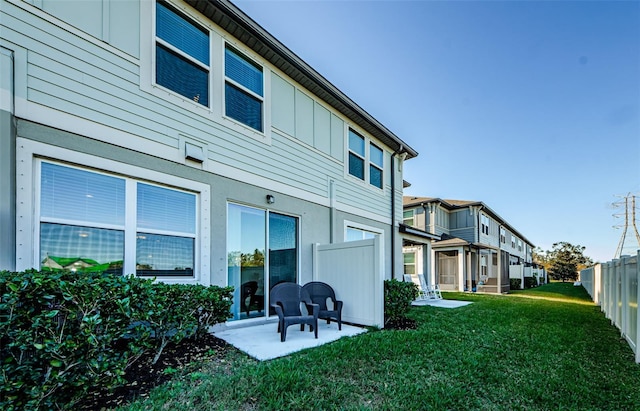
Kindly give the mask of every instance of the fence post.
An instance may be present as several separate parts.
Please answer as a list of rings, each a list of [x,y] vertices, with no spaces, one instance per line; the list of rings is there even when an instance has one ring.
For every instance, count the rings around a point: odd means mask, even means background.
[[[638,250],[636,257],[636,310],[637,310],[636,315],[636,342],[635,359],[636,363],[640,363],[640,307],[638,307],[638,303],[640,303],[640,250]]]

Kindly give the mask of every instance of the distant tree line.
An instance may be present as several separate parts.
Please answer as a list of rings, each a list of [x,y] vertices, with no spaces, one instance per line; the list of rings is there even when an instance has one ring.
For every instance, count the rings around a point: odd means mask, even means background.
[[[558,242],[553,244],[552,249],[545,251],[538,247],[533,252],[533,262],[544,267],[550,277],[559,281],[575,281],[578,277],[579,271],[593,265],[592,259],[584,255],[584,251],[586,247],[579,245],[574,245],[567,242]]]

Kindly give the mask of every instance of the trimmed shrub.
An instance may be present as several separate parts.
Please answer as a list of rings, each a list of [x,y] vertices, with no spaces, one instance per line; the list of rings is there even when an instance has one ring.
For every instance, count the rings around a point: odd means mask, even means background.
[[[525,277],[524,280],[524,288],[528,289],[529,288],[533,288],[538,286],[538,282],[536,277]]]
[[[519,278],[510,278],[510,289],[513,290],[520,290],[521,288],[521,279]]]
[[[85,394],[89,387],[98,385],[108,388],[114,388],[122,383],[126,368],[151,348],[161,352],[166,336],[177,342],[188,335],[203,335],[209,326],[229,318],[232,288],[193,286],[171,286],[131,276],[125,277],[102,273],[42,272],[31,270],[24,272],[0,272],[0,359],[3,371],[0,375],[0,410],[69,408]]]
[[[412,282],[403,282],[393,279],[384,281],[385,324],[390,321],[394,321],[402,319],[406,317],[406,315],[411,307],[411,303],[418,297],[419,293],[418,286]]]

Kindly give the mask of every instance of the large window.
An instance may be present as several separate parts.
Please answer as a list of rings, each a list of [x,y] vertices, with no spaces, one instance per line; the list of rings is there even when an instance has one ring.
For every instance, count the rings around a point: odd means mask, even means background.
[[[384,151],[379,147],[371,142],[369,142],[363,137],[354,131],[350,129],[349,134],[348,159],[348,170],[349,174],[363,181],[367,181],[373,186],[382,189],[384,182]]]
[[[262,68],[250,60],[242,54],[228,45],[225,50],[225,115],[258,131],[263,131],[263,100],[264,96],[263,87],[263,75]]]
[[[196,194],[93,171],[42,161],[40,169],[40,214],[39,218],[40,262],[42,269],[69,269],[75,271],[102,271],[117,274],[128,274],[134,270],[140,276],[173,277],[194,277],[196,230]]]
[[[156,44],[155,48],[156,58],[155,83],[204,106],[209,106],[210,43],[208,32],[191,20],[161,2],[156,2]]]

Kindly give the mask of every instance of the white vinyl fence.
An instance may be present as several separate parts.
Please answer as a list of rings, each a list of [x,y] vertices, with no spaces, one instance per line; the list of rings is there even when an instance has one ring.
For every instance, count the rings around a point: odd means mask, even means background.
[[[541,285],[546,283],[547,281],[546,271],[542,268],[534,268],[529,266],[521,265],[509,265],[509,279],[520,279],[520,289],[525,289],[525,277],[531,277],[537,279],[537,285]]]
[[[384,304],[382,260],[383,256],[379,236],[372,239],[323,245],[317,244],[313,245],[313,280],[325,282],[331,285],[336,293],[336,298],[343,301],[342,321],[363,325],[384,327]]]
[[[640,342],[640,318],[638,314],[638,301],[640,294],[640,285],[638,281],[640,274],[640,249],[636,256],[624,256],[606,263],[598,264],[580,272],[580,280],[583,286],[595,302],[600,304],[602,310],[608,319],[620,330],[622,335],[627,341],[635,354],[635,361],[640,364],[640,350],[637,346]]]

